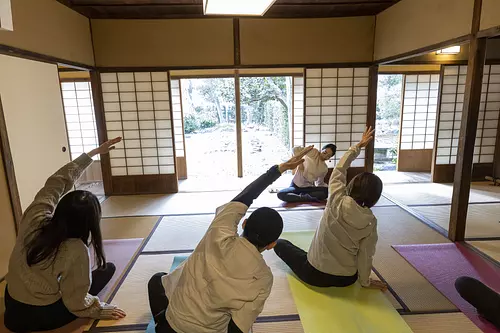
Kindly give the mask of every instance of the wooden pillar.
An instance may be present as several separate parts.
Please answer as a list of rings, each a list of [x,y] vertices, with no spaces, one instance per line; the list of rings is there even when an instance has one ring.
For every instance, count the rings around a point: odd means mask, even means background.
[[[370,127],[375,128],[376,120],[377,91],[378,85],[378,65],[370,66],[369,72],[368,95],[367,117],[366,124],[367,127],[372,126]],[[365,171],[369,172],[373,172],[374,162],[374,147],[375,139],[365,148]]]
[[[90,71],[90,76],[92,93],[96,123],[97,131],[100,145],[108,140],[104,112],[104,105],[101,85],[100,72],[96,70]],[[112,195],[113,191],[112,184],[112,180],[110,158],[109,154],[102,154],[100,157],[102,174],[104,191],[106,196]]]
[[[237,150],[237,165],[238,177],[243,177],[243,169],[242,162],[243,164],[242,153],[242,126],[241,109],[240,80],[239,71],[235,70],[235,101],[236,123],[236,128]]]
[[[469,47],[468,70],[466,80],[464,102],[460,130],[457,159],[455,168],[453,192],[448,236],[453,241],[463,241],[465,236],[470,186],[472,178],[473,157],[480,105],[483,74],[486,52],[486,38],[477,38],[477,33],[479,28],[482,0],[475,0],[474,9],[474,14],[472,26],[472,32]]]

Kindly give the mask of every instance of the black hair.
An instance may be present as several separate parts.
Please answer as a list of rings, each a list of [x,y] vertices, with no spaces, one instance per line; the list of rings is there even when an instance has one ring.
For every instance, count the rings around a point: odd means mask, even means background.
[[[332,155],[333,157],[336,153],[337,148],[335,144],[328,144],[326,145],[321,149],[324,150],[328,148],[331,149],[333,153]]]
[[[364,172],[355,176],[350,182],[347,187],[347,194],[353,198],[360,206],[365,207],[371,208],[377,203],[381,196],[383,189],[383,184],[380,178],[374,174],[369,172]]]
[[[278,239],[283,229],[283,221],[281,216],[276,210],[266,207],[261,207],[254,211],[247,220],[243,232],[243,236],[260,250],[264,248]]]
[[[95,195],[90,192],[77,190],[69,193],[62,198],[59,202],[52,217],[44,222],[27,237],[25,247],[27,255],[27,264],[31,266],[41,263],[47,263],[47,266],[53,264],[62,243],[67,240],[73,238],[80,239],[88,246],[92,245],[95,253],[95,263],[99,269],[105,266],[105,257],[103,249],[101,230],[100,231],[101,208],[99,201]]]

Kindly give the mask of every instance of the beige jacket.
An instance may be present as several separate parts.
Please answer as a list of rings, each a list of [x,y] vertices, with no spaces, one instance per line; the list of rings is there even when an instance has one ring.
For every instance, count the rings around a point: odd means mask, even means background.
[[[64,166],[48,179],[44,187],[38,192],[33,202],[25,211],[21,222],[17,240],[10,258],[9,271],[6,277],[9,293],[15,300],[27,304],[39,306],[50,305],[62,299],[69,311],[79,317],[102,318],[109,318],[114,307],[101,302],[98,297],[92,296],[88,293],[91,283],[91,273],[89,249],[80,239],[69,239],[61,244],[54,262],[47,267],[46,262],[29,267],[26,260],[25,242],[27,237],[44,222],[51,218],[59,201],[63,195],[72,190],[75,182],[93,161],[86,153],[81,156]]]
[[[329,196],[326,207],[308,253],[308,260],[313,267],[325,273],[342,276],[350,276],[358,272],[360,283],[364,286],[368,286],[372,266],[372,262],[378,238],[377,231],[377,220],[369,208],[359,206],[351,197],[346,195],[346,173],[350,165],[360,153],[360,149],[352,146],[343,156],[332,173],[329,183]]]

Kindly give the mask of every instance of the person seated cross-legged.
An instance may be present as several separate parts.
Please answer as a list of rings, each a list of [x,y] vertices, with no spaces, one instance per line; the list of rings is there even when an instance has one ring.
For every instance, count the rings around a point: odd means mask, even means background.
[[[279,191],[277,195],[280,200],[290,203],[297,202],[318,202],[326,200],[328,196],[328,185],[323,181],[329,169],[325,162],[334,156],[336,152],[336,147],[333,143],[324,146],[321,152],[316,149],[312,149],[305,155],[303,164],[298,166],[294,171],[294,176],[292,182],[289,187]],[[293,156],[301,153],[306,148],[300,147],[293,147]]]
[[[273,278],[270,268],[266,264],[261,253],[274,247],[283,229],[283,221],[278,212],[265,206],[256,210],[243,222],[243,233],[240,237],[237,233],[239,223],[254,200],[286,170],[292,170],[303,162],[303,158],[313,147],[309,147],[286,163],[274,166],[247,187],[230,202],[218,208],[215,217],[205,235],[189,258],[175,269],[171,274],[157,273],[150,279],[148,287],[150,306],[156,324],[155,328],[156,332],[193,333],[247,333],[262,310],[271,290]]]

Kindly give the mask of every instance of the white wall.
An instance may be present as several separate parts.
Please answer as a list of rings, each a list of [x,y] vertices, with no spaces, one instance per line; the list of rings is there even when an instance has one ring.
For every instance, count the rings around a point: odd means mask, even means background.
[[[37,192],[44,184],[46,179],[59,168],[70,160],[68,149],[62,153],[62,147],[68,147],[68,143],[65,125],[57,65],[50,64],[2,55],[0,55],[0,91],[6,122],[9,140],[21,202],[23,210],[27,208]]]

